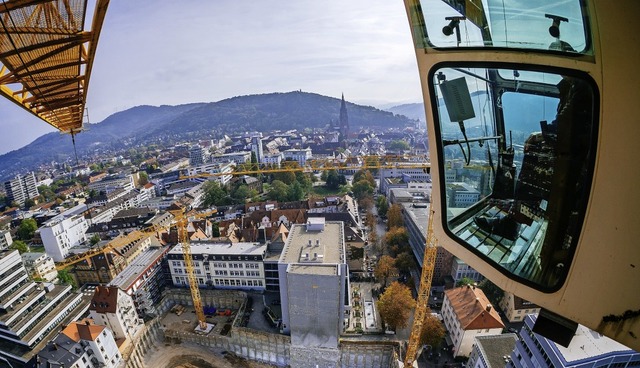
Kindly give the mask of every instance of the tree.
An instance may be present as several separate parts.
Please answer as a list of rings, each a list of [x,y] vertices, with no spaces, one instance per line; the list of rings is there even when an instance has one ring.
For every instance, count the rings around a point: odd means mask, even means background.
[[[268,197],[273,200],[280,202],[287,202],[289,194],[289,189],[288,185],[283,182],[279,180],[274,180],[271,184],[271,189],[268,194]]]
[[[275,181],[280,181],[287,185],[289,185],[296,181],[296,176],[294,172],[290,171],[285,171],[281,172],[277,172],[273,174],[274,180]]]
[[[404,224],[402,216],[402,211],[401,206],[397,204],[393,204],[389,209],[387,213],[388,220],[387,224],[388,228],[396,227],[400,227],[404,226]]]
[[[32,239],[37,228],[37,224],[35,220],[31,218],[22,220],[20,224],[17,231],[18,238],[21,240],[27,241]]]
[[[290,201],[299,201],[303,199],[305,195],[305,191],[300,183],[296,181],[290,187],[289,185],[288,196]]]
[[[372,196],[372,195],[374,191],[374,186],[371,185],[368,181],[363,179],[353,184],[352,189],[355,198],[359,200],[360,200],[368,196]]]
[[[221,234],[220,233],[219,222],[215,222],[213,223],[212,224],[212,237],[214,237],[215,238],[220,237]]]
[[[344,175],[339,174],[334,170],[330,170],[327,175],[327,177],[325,181],[326,182],[326,186],[330,189],[336,190],[339,189],[340,185],[342,185],[346,184],[346,179]]]
[[[390,142],[389,147],[388,145],[389,150],[396,151],[405,151],[410,149],[409,145],[406,141],[402,140],[394,140]]]
[[[148,174],[144,171],[140,171],[139,174],[139,183],[142,187],[143,186],[149,183],[149,181]]]
[[[386,196],[382,195],[380,195],[377,200],[376,205],[379,217],[386,217],[389,208]]]
[[[367,213],[367,215],[371,215],[371,210],[373,207],[373,202],[372,197],[368,196],[363,198],[359,201],[359,206],[364,209]]]
[[[28,209],[34,206],[36,204],[34,200],[35,199],[29,198],[25,200],[24,205],[23,207]]]
[[[203,204],[206,207],[223,204],[227,196],[226,190],[216,181],[208,181],[203,184],[204,198]]]
[[[492,305],[496,306],[500,305],[500,301],[504,298],[504,291],[493,283],[488,279],[485,279],[478,283],[478,287],[483,291],[488,299],[492,304]]]
[[[62,283],[66,284],[71,285],[73,289],[77,289],[77,284],[72,274],[70,274],[66,269],[64,270],[59,270],[58,273],[58,278]]]
[[[427,345],[431,347],[433,352],[439,348],[442,340],[445,336],[445,329],[441,321],[437,317],[427,313],[424,320],[421,333],[420,340],[421,345]]]
[[[246,203],[247,199],[250,199],[254,197],[258,194],[256,190],[254,189],[249,189],[249,187],[248,186],[243,184],[239,186],[232,192],[231,196],[235,204],[236,203],[241,204]]]
[[[402,252],[396,257],[395,266],[401,273],[408,274],[413,269],[417,267],[416,263],[412,254],[408,252]]]
[[[99,235],[98,234],[94,234],[90,239],[90,242],[91,246],[94,246],[99,243],[101,239]]]
[[[469,285],[473,285],[475,282],[476,281],[467,277],[463,277],[456,283],[456,287],[459,287]]]
[[[408,234],[406,228],[402,227],[392,227],[385,235],[384,240],[386,244],[392,252],[394,254],[398,254],[409,250],[409,239]]]
[[[50,186],[44,185],[40,185],[42,186],[38,186],[38,191],[44,202],[50,202],[54,200],[56,196],[55,193]]]
[[[25,253],[29,251],[29,249],[28,245],[24,242],[20,240],[15,240],[9,248],[18,250],[20,254]]]
[[[369,170],[360,170],[354,174],[353,179],[353,183],[358,182],[362,180],[366,180],[374,189],[376,187],[376,183],[375,179],[372,174]]]
[[[382,319],[388,327],[390,329],[395,331],[398,328],[402,328],[407,327],[411,311],[415,308],[416,301],[412,297],[410,289],[406,286],[397,282],[392,282],[381,296],[377,304],[380,315]]]
[[[386,287],[388,277],[397,274],[397,270],[395,266],[395,259],[387,255],[383,255],[378,262],[374,270],[374,275],[378,280],[383,282],[383,287]]]

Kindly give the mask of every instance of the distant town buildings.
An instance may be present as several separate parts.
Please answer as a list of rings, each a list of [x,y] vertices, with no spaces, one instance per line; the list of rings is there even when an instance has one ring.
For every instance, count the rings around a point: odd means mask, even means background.
[[[4,185],[6,194],[9,201],[15,202],[22,207],[28,199],[32,199],[38,196],[39,194],[36,184],[36,178],[34,172],[23,175],[18,175],[13,179],[5,182]]]

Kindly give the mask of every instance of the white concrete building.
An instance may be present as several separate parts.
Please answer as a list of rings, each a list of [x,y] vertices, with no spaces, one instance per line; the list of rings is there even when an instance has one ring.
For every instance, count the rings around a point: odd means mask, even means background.
[[[203,175],[203,179],[218,181],[222,185],[226,185],[233,177],[231,174],[234,168],[234,164],[226,162],[218,162],[214,163],[210,163],[188,168],[187,173],[188,176],[194,176]],[[211,177],[206,177],[207,174],[211,175]]]
[[[463,261],[456,257],[452,258],[450,274],[454,281],[454,285],[459,281],[464,278],[468,278],[478,282],[482,281],[484,278],[484,276]]]
[[[63,329],[54,340],[45,346],[37,355],[35,368],[63,367],[88,368],[100,367],[105,368],[117,368],[123,360],[112,333],[105,325],[96,325],[90,318],[77,322],[72,322]]]
[[[94,190],[99,193],[100,192],[110,193],[111,192],[122,188],[126,192],[128,192],[135,188],[134,178],[132,174],[123,174],[121,175],[113,175],[106,177],[99,181],[91,183],[87,186],[89,190]]]
[[[27,199],[36,198],[39,194],[36,184],[35,174],[32,172],[24,175],[17,175],[15,178],[4,183],[6,195],[9,201],[16,201],[21,207]]]
[[[63,261],[69,253],[72,247],[79,245],[87,240],[85,234],[90,224],[84,218],[83,213],[86,209],[86,205],[79,205],[45,222],[37,231],[40,233],[46,253],[52,257],[55,262]]]
[[[45,253],[23,253],[21,256],[23,260],[25,266],[29,273],[35,277],[42,279],[48,282],[50,282],[56,279],[58,275],[53,259]]]
[[[297,161],[300,166],[305,166],[307,161],[312,158],[312,151],[309,147],[305,149],[290,149],[283,152],[284,159],[290,161]]]
[[[257,243],[192,243],[190,247],[195,273],[200,287],[211,285],[221,289],[260,290],[265,290],[264,268],[263,261],[268,246]],[[174,286],[188,287],[188,278],[181,244],[177,244],[167,255],[167,261],[169,265]]]
[[[489,302],[484,293],[478,288],[469,285],[448,290],[446,290],[441,311],[442,316],[451,341],[451,348],[454,356],[470,356],[475,337],[484,336],[499,335],[505,327],[500,317],[495,309]]]
[[[234,152],[230,153],[213,155],[210,160],[211,163],[225,163],[240,164],[250,162],[251,158],[251,151],[243,151],[241,152]]]
[[[274,154],[265,154],[263,157],[262,163],[264,164],[268,164],[272,165],[276,167],[280,167],[281,163],[284,159],[284,157],[283,153],[276,153]]]
[[[6,249],[7,248],[13,244],[13,240],[11,234],[9,230],[0,230],[0,250]]]
[[[112,331],[115,339],[126,339],[133,338],[141,329],[144,325],[143,320],[139,318],[133,301],[131,297],[117,287],[109,286],[111,287],[97,286],[89,307],[90,317],[97,323],[105,325]]]
[[[519,297],[513,294],[514,293],[505,292],[500,302],[500,306],[506,317],[508,321],[512,323],[517,322],[522,322],[527,314],[538,314],[540,311],[540,307],[533,303]]]
[[[66,285],[41,284],[30,281],[17,249],[0,251],[0,341],[30,349],[37,345],[51,331],[60,325],[76,319],[87,311],[87,304],[82,301],[82,294],[72,293],[71,286]],[[0,356],[6,353],[3,349],[0,349]]]

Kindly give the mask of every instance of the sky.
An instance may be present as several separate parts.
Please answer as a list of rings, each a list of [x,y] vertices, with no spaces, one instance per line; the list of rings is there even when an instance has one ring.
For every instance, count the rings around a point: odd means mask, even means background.
[[[384,0],[325,0],[321,1],[243,0],[165,0],[143,1],[111,0],[102,29],[89,85],[87,102],[89,121],[95,124],[116,112],[140,105],[174,105],[196,102],[212,102],[235,96],[298,90],[339,98],[343,92],[347,101],[380,107],[422,101],[415,54],[403,2]],[[17,149],[31,142],[41,135],[55,130],[47,124],[3,98],[0,102],[0,154]]]

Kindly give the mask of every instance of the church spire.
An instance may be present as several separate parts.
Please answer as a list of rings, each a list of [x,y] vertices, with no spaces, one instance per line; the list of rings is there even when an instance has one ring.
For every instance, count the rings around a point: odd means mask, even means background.
[[[349,127],[348,116],[346,107],[346,103],[344,97],[344,93],[342,93],[342,96],[340,112],[339,127],[342,141],[348,138]]]

